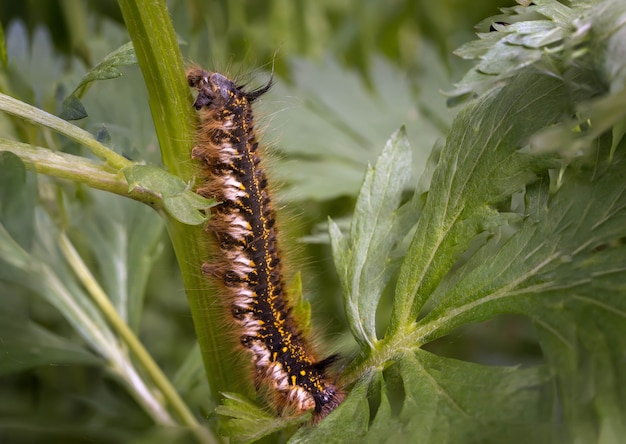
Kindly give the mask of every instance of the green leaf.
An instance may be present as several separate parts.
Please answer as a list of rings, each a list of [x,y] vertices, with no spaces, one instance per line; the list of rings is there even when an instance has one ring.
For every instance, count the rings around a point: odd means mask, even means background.
[[[82,79],[74,91],[64,102],[73,97],[72,102],[83,96],[90,83],[99,80],[106,80],[116,78],[122,76],[122,72],[118,68],[124,66],[136,65],[137,60],[132,42],[128,42],[106,56],[100,63],[88,71]]]
[[[584,152],[593,151],[595,140],[605,132],[609,131],[623,120],[626,115],[626,88],[618,92],[589,101],[579,106],[579,117],[575,120],[568,120],[539,132],[531,138],[533,152],[540,153],[558,153],[566,159],[570,160],[580,156]],[[594,122],[593,127],[588,126],[588,122]],[[618,126],[617,130],[623,132]],[[619,131],[616,136],[620,135]]]
[[[373,348],[377,340],[376,333],[376,311],[382,291],[387,284],[395,268],[391,264],[390,254],[404,233],[400,232],[396,222],[396,211],[399,206],[402,192],[410,176],[411,153],[404,129],[400,129],[391,137],[374,167],[368,170],[358,198],[351,226],[349,238],[344,240],[335,224],[331,225],[331,238],[334,252],[335,264],[344,285],[346,315],[355,337],[359,343]]]
[[[96,351],[105,356],[109,354],[110,343],[114,342],[114,338],[102,315],[79,284],[63,258],[56,243],[59,233],[58,229],[39,207],[35,213],[35,223],[36,233],[46,233],[35,239],[34,249],[38,255],[33,256],[19,246],[4,228],[0,225],[0,258],[5,264],[0,270],[0,279],[18,284],[35,292],[60,311],[68,321]]]
[[[31,176],[26,174],[24,163],[15,155],[9,152],[0,152],[0,189],[0,222],[22,247],[29,249],[32,243],[34,230],[34,210],[36,202],[36,183]]]
[[[446,295],[439,304],[421,323],[426,323],[433,319],[447,330],[462,322],[479,320],[497,313],[511,304],[527,291],[535,297],[543,293],[552,294],[556,287],[567,293],[580,286],[595,285],[605,279],[614,284],[621,262],[611,263],[612,267],[606,270],[606,276],[595,276],[602,268],[621,246],[615,243],[626,234],[626,215],[625,206],[626,185],[620,176],[620,168],[623,168],[626,140],[622,140],[614,159],[608,157],[610,142],[606,138],[600,146],[599,164],[585,165],[584,160],[569,168],[562,179],[563,184],[555,195],[549,199],[549,185],[543,181],[530,188],[527,197],[527,217],[521,225],[520,230],[495,252],[498,240],[494,238],[451,279],[437,290]],[[479,318],[474,312],[479,305],[484,305]],[[611,294],[600,293],[596,296],[612,298]],[[455,320],[450,319],[448,314],[453,312]]]
[[[550,375],[545,367],[522,369],[515,367],[492,367],[440,357],[424,351],[399,353],[385,370],[364,375],[341,406],[315,429],[309,431],[301,430],[294,438],[301,436],[308,438],[300,442],[414,442],[420,444],[467,442],[549,442],[553,431],[552,421],[554,403]]]
[[[56,308],[91,348],[104,358],[110,370],[126,384],[128,389],[154,421],[160,424],[172,424],[173,420],[162,399],[156,399],[157,390],[151,383],[157,383],[162,393],[186,422],[191,424],[194,420],[149,356],[112,308],[105,295],[89,273],[84,272],[84,264],[76,263],[81,260],[74,251],[68,251],[68,238],[52,222],[46,213],[36,209],[36,231],[38,235],[33,249],[34,253],[30,254],[21,248],[0,224],[0,260],[6,264],[0,268],[0,279],[30,289]],[[120,343],[118,335],[125,337],[126,345],[131,346],[136,357],[144,367],[144,371],[150,374],[150,380],[143,380],[130,360],[125,344]],[[110,327],[109,322],[115,325],[115,331]]]
[[[465,108],[456,118],[432,179],[430,190],[413,239],[401,268],[394,304],[394,313],[390,327],[392,331],[408,325],[414,320],[430,295],[475,235],[503,222],[502,216],[490,208],[522,190],[524,186],[537,180],[537,174],[557,165],[552,159],[527,154],[521,151],[530,136],[539,129],[559,120],[568,108],[568,97],[561,82],[549,76],[540,75],[532,72],[518,76],[508,88],[496,89]]]
[[[86,110],[84,106],[76,95],[72,94],[63,100],[62,106],[62,110],[59,114],[59,117],[65,120],[79,120],[87,117],[88,115]],[[101,141],[99,138],[98,140],[100,143]]]
[[[101,273],[103,287],[120,316],[129,324],[134,331],[138,331],[143,307],[143,300],[150,273],[162,249],[163,222],[154,211],[148,207],[128,200],[121,201],[117,196],[99,194],[94,194],[94,201],[96,205],[82,215],[79,226],[75,226],[75,232],[81,232],[88,240],[86,247],[90,250]],[[102,213],[101,208],[107,208],[106,214]]]
[[[292,417],[277,417],[240,395],[231,393],[223,393],[225,398],[224,403],[216,408],[216,413],[222,416],[219,427],[220,433],[231,438],[235,443],[247,443],[256,441],[270,434],[284,429],[288,427],[301,424],[311,418],[309,414]]]
[[[574,436],[586,442],[612,441],[623,434],[625,365],[623,361],[626,309],[624,302],[626,259],[626,186],[622,175],[626,161],[626,137],[617,144],[610,135],[623,135],[622,90],[593,98],[591,112],[581,114],[587,125],[568,129],[573,102],[598,88],[597,82],[585,87],[588,69],[581,70],[577,86],[528,67],[466,106],[454,121],[446,145],[440,155],[422,208],[417,203],[419,196],[409,203],[421,211],[414,234],[405,223],[402,232],[413,236],[395,289],[394,310],[386,336],[372,347],[361,342],[361,355],[350,366],[344,376],[348,381],[361,381],[371,369],[382,373],[370,382],[367,399],[374,419],[355,436],[354,441],[404,440],[418,436],[426,442],[501,442],[552,441]],[[526,315],[536,324],[545,364],[529,370],[489,368],[438,357],[419,351],[419,347],[451,333],[455,328],[510,313]],[[566,166],[555,157],[531,155],[529,143],[561,124],[572,134],[579,130],[586,141],[585,150],[574,151],[569,134],[555,132],[553,145],[569,155]],[[351,283],[345,266],[351,253],[350,242],[331,224],[331,235],[338,254],[334,256],[344,285]],[[517,214],[508,212],[522,192],[526,201]],[[557,428],[556,404],[562,408],[565,427]],[[550,12],[556,21],[569,19],[556,8]],[[379,257],[378,270],[387,265]],[[432,391],[423,385],[425,381],[437,389]],[[389,436],[389,430],[398,430],[398,436]],[[366,214],[375,219],[376,209]],[[420,399],[412,408],[410,399]]]
[[[606,1],[602,6],[604,10],[594,10],[594,21],[593,19],[594,32],[601,36],[600,43],[597,47],[599,51],[599,61],[602,65],[603,78],[610,86],[611,92],[618,92],[626,87],[626,68],[623,63],[625,50],[623,42],[626,37],[626,25],[623,18],[626,13],[626,5],[618,0]]]
[[[187,225],[199,225],[207,221],[207,217],[202,212],[215,205],[214,201],[203,197],[190,190],[185,191],[171,195],[163,195],[164,207],[167,213],[175,219]]]
[[[501,313],[517,312],[526,315],[536,321],[547,362],[558,377],[565,420],[572,434],[593,442],[601,436],[621,436],[624,431],[623,417],[626,413],[622,402],[626,395],[620,388],[625,382],[626,367],[621,356],[626,346],[626,306],[624,297],[626,261],[626,249],[621,241],[626,235],[626,184],[623,179],[623,171],[626,164],[626,140],[622,140],[612,160],[608,156],[611,141],[605,140],[599,147],[597,164],[586,165],[583,160],[568,169],[556,194],[550,198],[548,183],[540,183],[529,189],[527,208],[528,217],[517,232],[494,254],[495,240],[491,241],[452,278],[437,290],[445,294],[435,309],[417,324],[419,329],[437,338],[463,323],[480,321]],[[589,389],[591,394],[590,402],[581,402],[588,394]]]
[[[480,40],[467,43],[457,50],[457,54],[464,58],[480,60],[476,66],[467,73],[450,94],[454,101],[474,95],[480,95],[504,81],[508,81],[532,64],[541,71],[558,77],[565,76],[573,80],[570,86],[574,88],[585,83],[570,72],[587,70],[593,64],[581,59],[594,51],[589,42],[593,41],[590,36],[594,23],[599,21],[603,11],[611,9],[620,17],[613,0],[593,2],[603,5],[596,5],[592,10],[597,12],[589,14],[589,6],[586,1],[578,5],[567,6],[555,0],[543,0],[526,5],[507,8],[502,8],[503,14],[488,18],[476,27],[486,32],[491,26],[496,30],[477,34]],[[588,81],[587,88],[593,83]],[[597,37],[596,43],[602,39]]]
[[[341,443],[360,442],[368,425],[368,421],[370,413],[368,403],[368,387],[375,375],[371,372],[364,375],[361,380],[357,382],[350,392],[350,395],[325,419],[314,427],[303,427],[290,439],[289,443],[312,443],[316,442],[333,443]]]
[[[404,71],[381,59],[376,59],[372,66],[372,88],[359,79],[357,72],[346,71],[333,59],[320,63],[296,59],[291,65],[295,86],[290,88],[280,81],[257,105],[260,117],[277,114],[280,126],[280,136],[275,144],[289,161],[279,163],[272,169],[285,185],[279,191],[282,198],[301,200],[309,198],[321,201],[348,195],[357,195],[363,176],[363,170],[375,160],[388,138],[401,125],[405,125],[406,136],[413,148],[412,165],[413,176],[417,181],[434,142],[444,136],[453,114],[445,105],[437,91],[446,87],[449,74],[432,46],[425,43],[420,58],[421,68],[411,78],[416,84],[430,85],[415,93]]]
[[[152,191],[156,196],[162,198],[165,210],[171,216],[182,223],[190,225],[199,225],[206,221],[206,216],[201,213],[214,205],[213,201],[205,198],[191,191],[184,181],[158,167],[143,165],[133,165],[122,170],[129,184],[129,191],[139,188]]]
[[[103,365],[103,360],[74,343],[62,338],[31,322],[26,322],[18,316],[9,316],[5,312],[0,317],[0,335],[3,339],[0,343],[0,352],[4,358],[0,362],[0,374],[2,375],[49,365],[67,365],[71,364],[88,365]]]

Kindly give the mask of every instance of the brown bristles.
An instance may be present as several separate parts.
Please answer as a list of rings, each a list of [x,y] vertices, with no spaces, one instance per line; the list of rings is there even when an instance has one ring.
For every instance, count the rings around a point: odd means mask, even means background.
[[[319,421],[334,409],[343,399],[344,395],[331,381],[327,369],[333,358],[321,360],[314,354],[291,312],[283,278],[275,215],[254,130],[254,120],[251,103],[272,87],[272,80],[259,89],[247,91],[219,73],[205,71],[198,67],[187,70],[187,78],[190,86],[197,90],[197,96],[193,105],[200,113],[196,144],[190,155],[200,163],[202,180],[196,191],[203,196],[216,199],[220,204],[211,208],[211,217],[205,228],[214,238],[220,249],[211,262],[202,265],[202,273],[220,282],[226,306],[238,331],[239,342],[249,353],[255,369],[255,385],[261,392],[269,394],[269,401],[282,413],[294,414],[312,410],[314,421]]]

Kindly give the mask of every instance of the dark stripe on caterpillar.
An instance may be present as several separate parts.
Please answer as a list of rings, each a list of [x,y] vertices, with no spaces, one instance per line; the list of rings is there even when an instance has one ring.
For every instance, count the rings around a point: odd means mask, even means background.
[[[314,421],[319,421],[329,413],[342,401],[344,395],[330,379],[326,369],[335,358],[318,359],[298,327],[289,307],[284,285],[273,208],[254,130],[254,119],[251,104],[271,87],[272,79],[263,87],[249,91],[220,74],[195,67],[187,71],[188,84],[197,90],[197,96],[193,105],[199,112],[199,123],[196,146],[192,150],[192,157],[200,162],[203,181],[196,191],[203,196],[216,199],[220,203],[211,209],[211,217],[205,228],[217,241],[219,252],[211,263],[202,264],[203,273],[221,282],[233,320],[239,328],[239,339],[244,348],[250,352],[256,370],[255,384],[258,388],[269,387],[274,402],[280,412],[299,413],[313,409]]]

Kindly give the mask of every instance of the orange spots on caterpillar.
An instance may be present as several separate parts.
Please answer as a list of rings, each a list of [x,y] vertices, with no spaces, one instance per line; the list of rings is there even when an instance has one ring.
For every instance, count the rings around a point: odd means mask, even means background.
[[[200,115],[196,145],[191,151],[191,157],[200,163],[202,180],[196,191],[201,195],[215,199],[220,203],[211,209],[211,217],[206,226],[219,245],[219,251],[211,263],[202,264],[202,272],[220,282],[233,319],[238,328],[239,341],[249,353],[255,369],[257,387],[265,386],[271,388],[273,404],[281,411],[298,413],[313,409],[314,421],[319,421],[329,413],[343,400],[344,394],[333,382],[327,370],[334,358],[318,359],[294,319],[285,293],[274,209],[272,203],[254,129],[254,118],[251,104],[271,87],[271,80],[263,87],[249,91],[220,74],[195,67],[187,72],[188,83],[198,92],[193,105]]]

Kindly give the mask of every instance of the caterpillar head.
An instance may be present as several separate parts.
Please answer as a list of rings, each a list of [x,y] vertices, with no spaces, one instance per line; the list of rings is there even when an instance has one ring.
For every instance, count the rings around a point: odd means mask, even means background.
[[[187,73],[187,78],[189,85],[197,90],[198,94],[193,106],[198,110],[205,106],[212,108],[224,108],[229,102],[244,99],[251,103],[257,98],[270,89],[273,81],[272,79],[264,86],[252,91],[244,91],[244,85],[237,85],[222,74],[215,72],[210,72],[197,68],[190,68]]]

